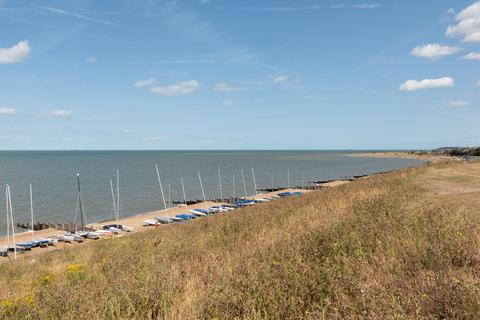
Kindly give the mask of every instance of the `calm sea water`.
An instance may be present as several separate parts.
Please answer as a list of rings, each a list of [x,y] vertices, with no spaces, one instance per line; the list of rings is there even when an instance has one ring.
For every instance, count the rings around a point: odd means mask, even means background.
[[[290,185],[302,185],[304,176],[306,181],[315,181],[403,168],[421,163],[417,160],[403,159],[383,159],[350,157],[351,151],[138,151],[0,151],[0,186],[4,189],[6,183],[10,185],[16,222],[27,222],[29,218],[29,205],[28,184],[33,184],[35,220],[46,222],[62,222],[73,221],[76,205],[76,172],[80,174],[83,198],[86,210],[87,223],[112,218],[112,202],[110,190],[109,179],[115,180],[116,169],[120,169],[121,209],[121,216],[128,216],[163,208],[154,164],[158,162],[166,198],[170,184],[171,200],[183,200],[180,177],[184,179],[187,199],[198,199],[203,198],[196,170],[200,171],[207,198],[219,198],[218,167],[221,167],[223,192],[224,197],[232,196],[234,174],[236,195],[243,195],[244,191],[240,171],[244,171],[248,195],[254,193],[254,188],[251,167],[255,170],[256,185],[260,188],[270,187],[273,179],[274,186],[287,186],[287,170],[290,170]],[[5,198],[2,191],[0,198],[0,233],[4,235],[6,226]]]

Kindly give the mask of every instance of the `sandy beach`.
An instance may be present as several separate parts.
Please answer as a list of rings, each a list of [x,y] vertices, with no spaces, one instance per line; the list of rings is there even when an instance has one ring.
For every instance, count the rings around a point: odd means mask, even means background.
[[[445,162],[457,161],[461,161],[461,158],[446,155],[436,154],[421,153],[405,152],[393,151],[391,152],[377,152],[361,153],[357,153],[351,154],[351,156],[358,157],[363,157],[386,158],[398,158],[415,159],[425,161],[433,164]]]
[[[161,229],[169,226],[168,225],[148,226],[143,225],[145,220],[150,219],[155,220],[155,216],[163,216],[172,217],[179,214],[186,213],[190,210],[197,208],[205,209],[212,206],[222,204],[212,201],[208,201],[190,205],[173,207],[166,210],[158,210],[121,218],[118,221],[112,220],[90,223],[85,226],[95,229],[102,229],[103,225],[113,224],[117,223],[135,228],[133,232],[117,234],[109,237],[121,237],[148,230],[155,228]],[[435,163],[453,161],[458,161],[458,158],[438,155],[423,155],[404,152],[381,152],[373,153],[359,153],[353,154],[350,156],[363,157],[402,158],[419,159],[431,163]],[[50,246],[47,248],[35,248],[16,257],[27,257],[74,246],[83,245],[87,245],[94,240],[87,240],[82,243],[73,242],[71,243],[58,242],[55,246]],[[65,231],[50,228],[45,230],[35,231],[34,238],[38,239],[59,236],[65,234]],[[351,182],[351,180],[335,180],[316,184],[316,187],[327,188],[332,188],[346,184]],[[249,199],[255,199],[273,196],[281,192],[293,191],[310,192],[314,190],[294,189],[285,189],[279,191],[264,193],[249,197]],[[32,240],[32,233],[28,231],[16,234],[16,242],[18,243]],[[0,237],[0,246],[6,245],[6,236]],[[12,255],[10,253],[10,258],[0,257],[0,262],[5,262],[10,260]],[[235,214],[239,212],[235,211],[227,214]],[[102,237],[103,240],[108,237]]]
[[[212,206],[222,204],[210,201],[190,205],[173,207],[166,210],[159,210],[122,218],[117,221],[113,220],[98,222],[85,225],[95,229],[102,229],[102,225],[114,224],[116,223],[133,227],[134,231],[129,233],[123,232],[121,234],[109,236],[112,237],[121,237],[155,228],[159,229],[167,227],[169,225],[147,226],[143,226],[143,221],[150,219],[155,220],[155,216],[163,216],[172,217],[179,214],[186,213],[190,210],[197,208],[205,209]],[[73,246],[86,245],[91,242],[96,240],[86,240],[82,243],[73,242],[71,243],[58,242],[55,246],[49,246],[46,248],[34,248],[30,251],[25,251],[25,253],[17,255],[17,259],[23,257],[27,257],[36,255],[51,251],[54,251]],[[57,236],[65,234],[65,231],[50,228],[45,230],[35,231],[34,238],[38,239]],[[311,190],[287,189],[279,191],[264,193],[249,197],[249,199],[256,199],[270,197],[282,192],[293,192],[297,191],[304,192],[310,192]],[[24,242],[33,240],[31,232],[16,233],[16,243]],[[0,263],[8,261],[12,258],[12,253],[9,257],[0,257]],[[0,238],[0,246],[6,245],[6,235]],[[240,209],[225,214],[236,214]],[[100,240],[105,238],[103,236]]]

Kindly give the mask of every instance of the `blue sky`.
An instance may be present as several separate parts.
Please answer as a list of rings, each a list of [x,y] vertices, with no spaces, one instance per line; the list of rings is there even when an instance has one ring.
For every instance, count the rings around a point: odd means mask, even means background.
[[[221,0],[133,1],[34,1],[0,0],[0,149],[369,149],[428,148],[453,145],[480,145],[480,2],[457,0],[401,0],[383,1],[299,0],[231,1]]]

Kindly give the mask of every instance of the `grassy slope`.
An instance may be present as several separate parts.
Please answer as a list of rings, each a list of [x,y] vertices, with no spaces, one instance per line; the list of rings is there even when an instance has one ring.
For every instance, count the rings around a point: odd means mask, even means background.
[[[358,181],[348,185],[291,199],[261,205],[231,214],[213,217],[189,224],[162,228],[120,239],[101,241],[69,250],[45,255],[11,264],[0,264],[0,316],[39,319],[64,318],[108,318],[227,319],[238,318],[261,319],[328,319],[445,317],[452,318],[475,318],[480,312],[479,241],[478,218],[430,197],[412,184],[412,176],[422,168],[405,173],[396,173]]]

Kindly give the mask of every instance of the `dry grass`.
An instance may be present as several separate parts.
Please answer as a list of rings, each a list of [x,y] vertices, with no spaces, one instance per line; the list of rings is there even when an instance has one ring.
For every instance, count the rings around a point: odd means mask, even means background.
[[[417,185],[432,193],[439,195],[461,194],[473,192],[480,192],[480,161],[465,163],[461,162],[437,165],[430,167],[417,176],[415,178]]]
[[[450,318],[473,319],[480,313],[479,222],[475,215],[465,215],[462,210],[431,197],[414,185],[412,178],[427,167],[403,173],[384,175],[292,199],[260,205],[233,213],[208,218],[189,224],[167,227],[120,239],[100,241],[84,246],[47,254],[15,263],[0,265],[0,316],[7,318],[36,319],[318,319]]]

